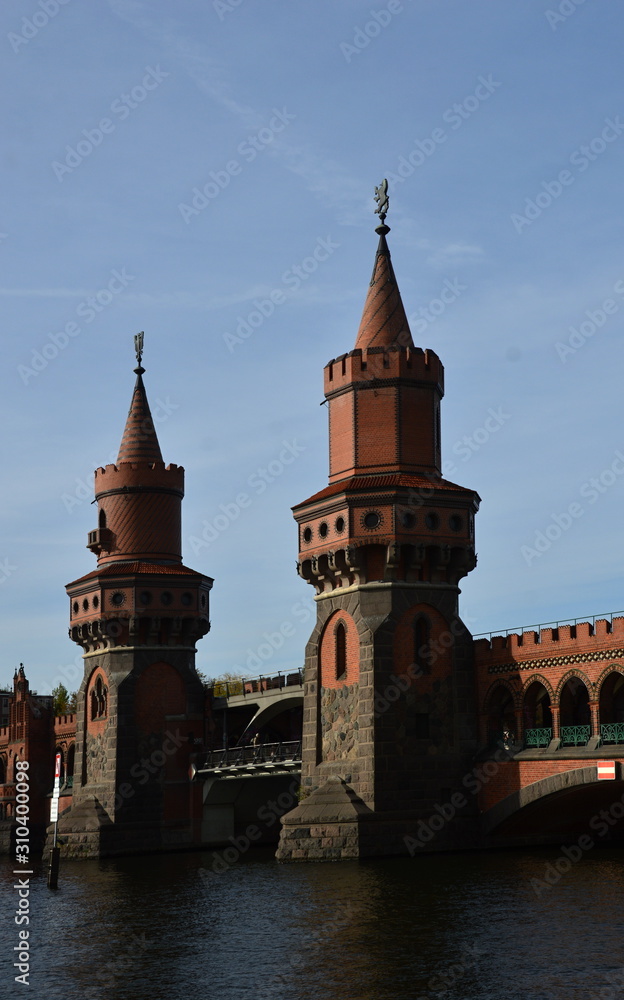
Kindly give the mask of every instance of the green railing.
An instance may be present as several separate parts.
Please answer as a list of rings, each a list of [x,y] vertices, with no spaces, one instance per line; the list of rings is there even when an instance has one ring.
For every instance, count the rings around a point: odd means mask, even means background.
[[[624,744],[624,723],[612,723],[608,724],[601,724],[600,729],[601,739],[602,743],[607,743]]]
[[[552,738],[552,728],[534,728],[525,730],[525,745],[528,747],[544,747],[548,746]]]
[[[591,736],[591,727],[588,725],[582,725],[580,726],[562,726],[560,732],[562,746],[570,745],[577,746],[586,744]]]

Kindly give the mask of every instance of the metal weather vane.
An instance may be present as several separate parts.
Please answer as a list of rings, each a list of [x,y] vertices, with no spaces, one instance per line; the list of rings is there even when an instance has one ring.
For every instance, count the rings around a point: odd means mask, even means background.
[[[144,332],[142,331],[134,336],[134,343],[136,355],[137,362],[139,367],[141,367],[142,358],[144,345]]]
[[[384,178],[380,185],[375,188],[375,200],[378,206],[375,210],[375,214],[379,215],[381,223],[385,225],[385,220],[389,205],[388,188],[388,181]]]

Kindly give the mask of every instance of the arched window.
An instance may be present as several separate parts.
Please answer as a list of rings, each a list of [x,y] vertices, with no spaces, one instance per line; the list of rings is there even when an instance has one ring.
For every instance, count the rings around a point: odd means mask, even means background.
[[[99,514],[99,529],[105,529],[107,525],[106,524],[106,514],[104,509],[100,509]]]
[[[91,691],[91,719],[104,718],[107,714],[107,688],[103,683],[101,677],[98,677],[94,686]]]
[[[344,622],[340,621],[337,626],[335,632],[335,656],[336,680],[343,679],[346,675],[346,630]]]
[[[419,614],[414,620],[413,625],[413,662],[417,674],[429,674],[431,670],[431,627],[429,619]]]

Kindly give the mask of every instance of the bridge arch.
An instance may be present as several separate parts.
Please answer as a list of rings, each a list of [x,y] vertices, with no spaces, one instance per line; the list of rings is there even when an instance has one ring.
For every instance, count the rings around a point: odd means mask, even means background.
[[[508,795],[482,814],[481,819],[483,832],[488,835],[528,807],[532,806],[549,797],[576,788],[599,783],[597,777],[597,766],[595,765],[572,769],[540,779],[517,790]]]
[[[260,730],[273,720],[283,713],[303,706],[303,693],[298,693],[283,697],[278,697],[266,704],[262,704],[258,709],[246,727],[239,741],[244,742],[245,734]]]

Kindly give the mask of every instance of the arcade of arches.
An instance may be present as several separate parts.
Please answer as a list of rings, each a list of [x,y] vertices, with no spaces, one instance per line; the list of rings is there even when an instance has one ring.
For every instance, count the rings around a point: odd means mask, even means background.
[[[546,747],[554,740],[559,740],[561,746],[585,746],[591,738],[599,739],[601,744],[621,744],[624,740],[624,674],[616,669],[605,676],[599,685],[593,685],[577,674],[570,675],[555,692],[545,679],[532,679],[521,691],[517,691],[507,682],[498,682],[493,685],[486,700],[483,716],[485,720],[485,737],[490,745],[502,739],[506,745],[523,744],[527,747]]]

